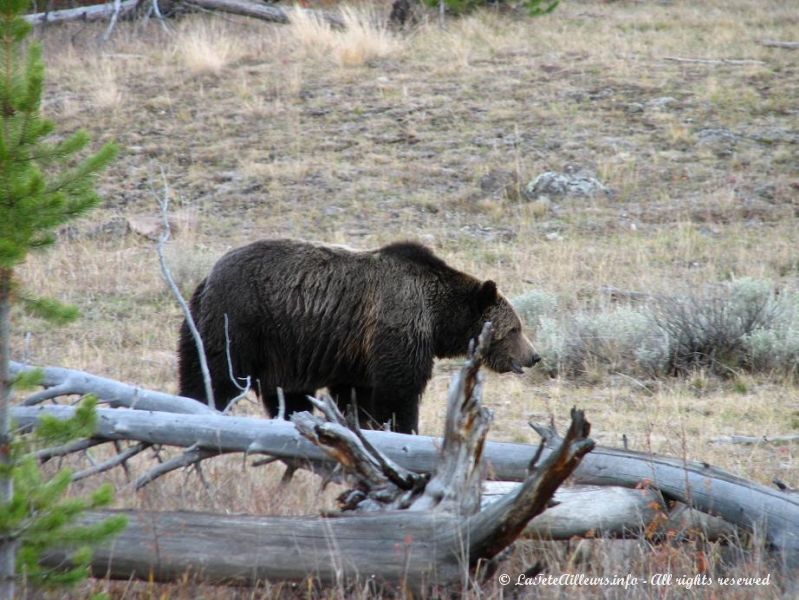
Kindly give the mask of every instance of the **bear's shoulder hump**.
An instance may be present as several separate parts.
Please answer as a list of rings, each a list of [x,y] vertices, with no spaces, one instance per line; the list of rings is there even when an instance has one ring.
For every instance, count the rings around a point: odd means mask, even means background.
[[[440,258],[434,254],[432,250],[420,243],[411,241],[401,241],[392,243],[380,248],[379,252],[384,255],[390,256],[437,270],[448,269],[448,265]]]

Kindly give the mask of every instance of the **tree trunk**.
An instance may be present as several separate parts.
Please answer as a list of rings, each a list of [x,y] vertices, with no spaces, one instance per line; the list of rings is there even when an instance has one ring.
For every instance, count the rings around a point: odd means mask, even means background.
[[[340,504],[357,511],[357,518],[260,518],[182,513],[131,513],[129,526],[112,547],[95,554],[94,568],[112,577],[172,580],[183,577],[187,570],[200,570],[202,579],[214,582],[253,583],[265,579],[304,579],[310,575],[324,582],[371,578],[423,590],[432,585],[459,583],[465,591],[472,579],[473,568],[493,558],[513,542],[531,519],[545,510],[554,493],[595,444],[587,437],[591,428],[582,411],[572,409],[571,426],[563,439],[517,488],[480,511],[480,496],[484,470],[482,450],[493,413],[482,406],[481,352],[490,342],[490,324],[486,324],[473,353],[450,385],[445,434],[436,471],[431,479],[401,468],[366,439],[354,418],[349,424],[330,398],[312,401],[325,418],[304,411],[291,417],[300,433],[338,462],[352,488],[340,496]],[[66,556],[55,554],[56,565]]]
[[[655,537],[664,536],[669,532],[675,532],[679,538],[698,531],[704,539],[714,541],[724,538],[732,538],[736,533],[735,527],[723,520],[679,504],[670,510],[659,491],[651,487],[635,489],[612,486],[586,486],[559,487],[553,498],[555,504],[531,521],[525,529],[524,537],[545,540],[568,540],[574,537],[609,538],[638,538],[645,534]],[[483,487],[483,506],[495,501],[519,486],[517,482],[486,482]],[[667,517],[659,523],[659,516]]]
[[[7,468],[11,463],[11,446],[10,415],[11,383],[9,373],[10,347],[10,295],[12,270],[0,267],[0,466]],[[12,600],[14,596],[16,542],[12,539],[0,536],[0,600]],[[13,480],[11,475],[4,476],[0,472],[0,510],[12,501],[13,494]]]
[[[784,552],[787,560],[799,564],[799,499],[796,495],[751,482],[705,464],[638,452],[597,446],[579,465],[573,475],[574,483],[605,486],[612,485],[634,488],[644,484],[658,489],[667,500],[675,500],[749,530],[764,531],[768,542]],[[242,452],[266,454],[289,459],[306,458],[316,462],[329,461],[325,453],[302,438],[290,423],[284,421],[217,415],[186,415],[118,409],[97,409],[100,420],[96,437],[109,440],[133,440],[188,448],[194,445],[221,452]],[[364,431],[365,438],[385,455],[402,467],[415,472],[430,473],[437,467],[440,445],[439,438],[406,435],[389,432]],[[539,448],[533,445],[487,441],[483,451],[490,479],[519,481],[525,478],[530,461]],[[12,416],[21,426],[34,427],[41,414],[51,414],[60,418],[68,418],[75,412],[71,406],[48,406],[44,407],[13,407]],[[541,457],[547,457],[551,450],[545,447]]]

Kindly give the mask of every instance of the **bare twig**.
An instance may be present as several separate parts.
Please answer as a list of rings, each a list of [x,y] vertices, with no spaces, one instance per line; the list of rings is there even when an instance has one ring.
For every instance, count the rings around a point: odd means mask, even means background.
[[[95,21],[107,18],[113,16],[117,6],[106,3],[99,3],[91,6],[85,6],[55,11],[48,11],[27,15],[24,18],[30,23],[35,25],[60,22],[75,21]],[[134,10],[138,4],[140,0],[125,0],[120,3],[119,12],[120,17]]]
[[[766,64],[765,61],[750,59],[719,59],[697,58],[667,56],[662,58],[662,60],[681,63],[703,64],[714,65],[732,65],[736,66],[749,65],[761,65]]]
[[[93,394],[101,401],[113,407],[121,406],[138,410],[150,410],[190,414],[214,414],[218,412],[195,400],[143,388],[81,371],[56,367],[39,367],[11,361],[9,370],[11,376],[39,370],[44,374],[41,383],[46,389],[34,393],[22,402],[22,406],[31,406],[46,400],[65,395],[80,395]]]
[[[154,13],[162,28],[165,32],[169,32],[170,30],[162,13],[161,12],[158,0],[152,0],[150,12]]]
[[[232,359],[230,349],[231,341],[229,335],[229,320],[226,312],[224,315],[224,329],[226,345],[226,356],[228,368],[228,374],[231,381],[240,392],[237,396],[232,399],[224,409],[223,414],[227,414],[235,405],[240,400],[245,397],[251,388],[251,378],[249,375],[243,378],[236,377],[233,371]],[[244,386],[239,384],[239,380],[244,380]]]
[[[764,40],[760,42],[760,44],[767,47],[771,47],[784,49],[793,50],[799,49],[799,41],[786,41],[768,40]]]
[[[164,247],[171,234],[171,230],[168,217],[169,199],[169,189],[165,174],[162,167],[161,172],[163,187],[163,195],[159,197],[154,190],[152,191],[159,203],[163,224],[163,232],[156,247],[162,274],[179,304],[196,346],[206,394],[206,398],[209,408],[215,408],[212,385],[203,342],[195,323],[190,310],[178,287],[175,282],[165,258]]]
[[[113,11],[110,19],[109,24],[102,38],[104,42],[109,40],[114,30],[119,16],[121,11],[122,5],[121,0],[114,0]]]
[[[77,452],[102,444],[108,443],[108,440],[92,438],[87,438],[74,441],[58,446],[38,450],[35,455],[41,462],[45,462],[55,457],[65,456]]]
[[[77,481],[93,475],[107,471],[117,466],[125,464],[127,460],[147,449],[151,445],[146,443],[140,442],[119,453],[111,459],[95,465],[88,469],[76,472],[72,476],[72,481]]]
[[[138,478],[134,484],[134,488],[138,491],[142,488],[156,479],[172,471],[185,467],[197,464],[203,460],[217,456],[226,452],[215,450],[211,450],[206,448],[202,448],[195,444],[180,455],[164,462],[151,469],[146,473]]]
[[[711,439],[710,442],[714,443],[725,444],[757,445],[766,444],[784,444],[794,442],[799,442],[799,434],[790,434],[788,435],[766,436],[746,436],[740,435],[722,436]]]

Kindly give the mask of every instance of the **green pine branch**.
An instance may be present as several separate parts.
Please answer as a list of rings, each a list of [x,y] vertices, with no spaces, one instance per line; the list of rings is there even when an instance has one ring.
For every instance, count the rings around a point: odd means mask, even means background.
[[[107,506],[113,501],[113,488],[106,484],[85,497],[70,497],[69,490],[73,473],[66,468],[51,476],[42,473],[34,450],[45,445],[55,445],[93,435],[97,423],[96,398],[86,397],[70,420],[44,419],[35,433],[13,437],[8,417],[10,398],[8,370],[11,303],[17,304],[29,313],[60,324],[77,318],[77,309],[29,291],[15,278],[14,270],[29,253],[54,244],[56,228],[96,207],[102,201],[95,188],[97,178],[118,153],[115,144],[106,144],[97,152],[85,155],[91,139],[82,129],[55,142],[47,139],[55,130],[55,124],[40,113],[45,77],[41,45],[25,41],[32,29],[22,16],[30,8],[30,0],[3,0],[0,4],[0,552],[3,569],[16,554],[16,570],[32,582],[52,587],[76,583],[89,575],[90,546],[107,540],[125,527],[125,518],[112,518],[91,526],[79,526],[79,517],[85,510]],[[39,566],[42,553],[55,546],[69,554],[68,566],[56,572]],[[0,598],[14,597],[13,572],[0,572]],[[41,373],[16,379],[12,385],[29,386],[41,382]]]

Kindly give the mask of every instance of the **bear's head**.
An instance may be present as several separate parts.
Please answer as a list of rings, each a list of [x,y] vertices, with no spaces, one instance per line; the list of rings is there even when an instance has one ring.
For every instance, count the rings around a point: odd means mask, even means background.
[[[495,371],[501,373],[512,371],[518,373],[522,373],[524,367],[531,367],[541,359],[523,332],[520,318],[508,300],[498,292],[496,285],[493,281],[489,280],[482,283],[479,288],[477,301],[481,314],[481,326],[486,321],[491,321],[493,329],[492,341],[487,352],[483,355],[486,366]]]

